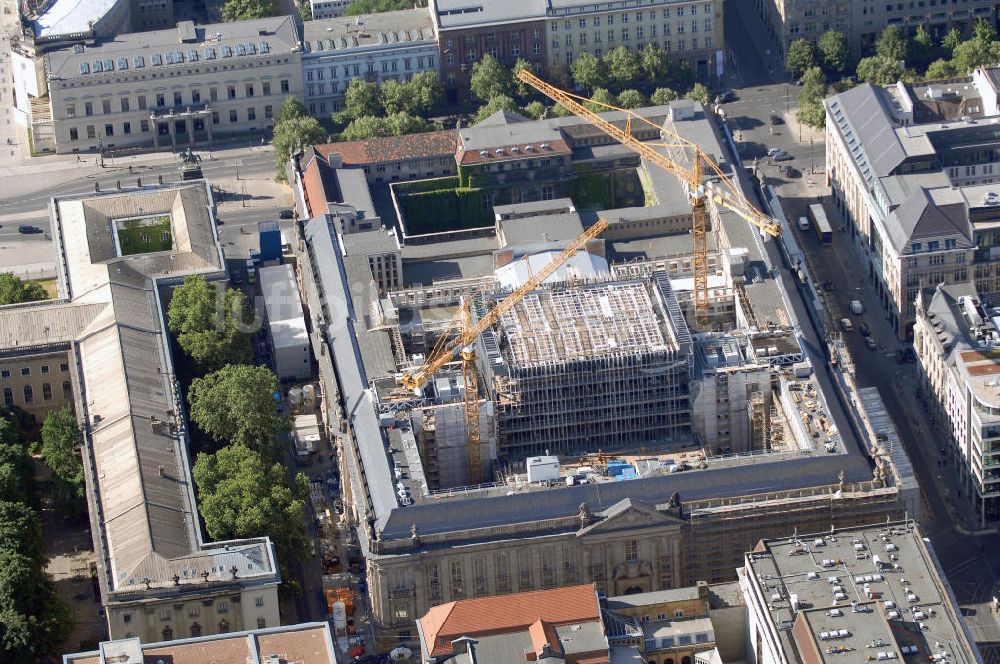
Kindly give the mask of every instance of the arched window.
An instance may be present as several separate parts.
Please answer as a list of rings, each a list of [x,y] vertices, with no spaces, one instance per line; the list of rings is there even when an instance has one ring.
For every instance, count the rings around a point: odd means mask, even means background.
[[[664,664],[674,664],[674,662],[673,658],[669,658],[665,660],[664,659]]]
[[[4,388],[4,405],[8,407],[13,406],[14,402],[13,393],[11,388]]]
[[[170,626],[166,626],[162,631],[163,641],[169,641],[173,639],[173,631]]]
[[[266,619],[260,616],[257,620],[257,627],[258,629],[262,629],[266,628]]]
[[[65,399],[69,399],[71,396],[71,382],[67,380],[68,381],[63,381],[62,385],[63,397]]]
[[[691,664],[691,658],[690,656],[686,656],[681,659],[682,664]]]
[[[219,621],[218,625],[219,629],[219,633],[225,633],[229,631],[229,621],[224,618]]]
[[[43,387],[43,401],[50,401],[52,398],[52,387],[50,383],[44,383],[42,387]]]
[[[197,622],[192,623],[190,628],[192,637],[200,637],[202,634],[202,626]]]

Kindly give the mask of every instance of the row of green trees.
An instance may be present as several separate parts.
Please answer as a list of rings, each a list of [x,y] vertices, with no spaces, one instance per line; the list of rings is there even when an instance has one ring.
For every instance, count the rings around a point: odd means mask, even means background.
[[[55,654],[73,628],[67,605],[58,597],[53,581],[46,575],[41,523],[36,507],[38,498],[33,481],[33,463],[22,430],[24,417],[18,410],[6,409],[0,415],[0,661],[21,664],[36,662],[44,655]],[[54,438],[44,445],[46,462],[63,473],[77,477],[82,487],[82,465],[78,451],[79,435],[72,413],[68,409],[50,415],[49,419],[60,417],[59,413],[68,413],[72,435],[67,447],[54,450]]]
[[[623,46],[618,47],[599,57],[587,52],[580,54],[570,66],[570,72],[573,82],[587,90],[607,88],[615,93],[629,88],[645,86],[651,87],[664,83],[670,83],[674,88],[688,90],[694,82],[690,64],[686,59],[673,66],[666,50],[654,43],[649,43],[640,52],[634,52]]]
[[[223,21],[228,22],[265,18],[279,15],[281,11],[277,0],[226,0],[221,9],[221,17]]]
[[[35,281],[21,279],[10,273],[0,273],[0,305],[23,303],[48,299],[48,294],[42,285]]]
[[[357,78],[351,80],[345,92],[345,107],[343,111],[334,115],[332,119],[336,124],[345,126],[340,135],[341,140],[357,140],[385,136],[395,136],[432,130],[437,127],[425,118],[435,106],[439,104],[443,96],[443,87],[434,72],[421,72],[407,82],[388,80],[380,84]]]
[[[266,536],[271,537],[283,565],[306,559],[308,540],[304,519],[309,480],[301,473],[292,477],[284,464],[288,449],[281,436],[290,429],[287,419],[279,413],[274,395],[280,392],[280,381],[266,366],[253,366],[250,340],[251,314],[244,294],[233,289],[223,289],[199,276],[190,276],[174,291],[167,312],[168,327],[193,367],[194,375],[186,389],[191,421],[210,442],[202,444],[192,471],[198,491],[200,510],[207,532],[214,540]]]
[[[410,9],[415,6],[426,7],[426,0],[355,0],[346,7],[346,15],[350,16],[390,11],[394,11]]]

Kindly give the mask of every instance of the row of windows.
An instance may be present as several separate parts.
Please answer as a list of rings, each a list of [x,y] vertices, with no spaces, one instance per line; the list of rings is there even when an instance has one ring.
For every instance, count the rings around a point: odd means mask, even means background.
[[[12,388],[6,387],[3,391],[4,407],[10,407],[15,405],[14,393]],[[28,404],[34,403],[34,387],[26,384],[23,388],[23,403]],[[47,402],[53,400],[53,392],[51,383],[43,383],[42,388],[42,400]],[[67,399],[71,398],[72,392],[71,382],[67,380],[62,383],[62,398]]]
[[[242,111],[246,122],[254,122],[258,120],[257,107],[249,107]],[[103,132],[100,137],[101,139],[116,136],[116,125],[107,122],[103,127]],[[229,123],[240,123],[241,109],[229,109],[227,118]],[[94,125],[88,125],[84,127],[87,139],[93,140],[98,138],[98,127]],[[174,120],[168,120],[158,124],[157,130],[160,135],[169,135],[169,122]],[[121,124],[121,135],[131,135],[133,131],[133,123],[126,121]],[[264,105],[263,110],[263,118],[269,120],[274,118],[273,105]],[[148,133],[150,129],[150,120],[142,119],[139,123],[139,133]],[[69,132],[70,141],[76,141],[80,139],[80,132],[78,127],[70,127]],[[220,111],[212,111],[212,124],[217,125],[221,123]],[[196,132],[204,128],[199,126],[203,121],[199,119],[194,119]]]
[[[206,66],[198,70],[172,68],[159,73],[153,72],[147,78],[147,74],[137,75],[133,74],[124,78],[117,77],[112,80],[117,83],[122,83],[144,81],[148,79],[153,79],[178,76],[188,77],[194,75],[219,72],[221,67],[215,66],[210,68]],[[111,81],[110,75],[101,75],[76,78],[72,78],[58,87],[65,88],[87,87],[95,85],[103,85]],[[290,58],[284,57],[273,61],[269,59],[262,61],[222,66],[221,70],[225,71],[258,67],[268,67],[273,65],[289,64]]]
[[[7,369],[0,370],[0,378],[5,379],[11,379],[11,370]],[[19,372],[22,377],[27,377],[31,375],[31,367],[22,367]],[[60,363],[59,367],[59,371],[63,373],[69,373],[69,363]],[[50,365],[40,365],[40,372],[42,375],[46,375],[50,373]]]
[[[654,9],[645,14],[642,10],[631,14],[627,13],[621,14],[619,18],[621,24],[629,23],[630,18],[637,22],[642,22],[646,16],[649,21],[656,21],[658,12]],[[681,6],[674,9],[676,16],[683,17],[688,13],[695,17],[699,10],[699,6],[689,7]],[[595,27],[600,27],[602,20],[602,16],[595,16],[591,18],[590,24]],[[703,14],[712,14],[712,4],[705,4],[700,7]],[[587,28],[587,18],[578,18],[576,24],[578,28]],[[555,32],[559,30],[559,21],[552,21],[548,25],[550,31]],[[615,15],[611,14],[603,17],[608,25],[615,25]],[[662,18],[671,18],[672,9],[668,7],[662,9]],[[573,20],[565,20],[562,27],[566,30],[573,30]]]
[[[713,41],[711,37],[705,37],[702,41],[697,38],[692,38],[690,42],[690,50],[695,51],[702,49],[711,49]],[[676,41],[676,52],[681,53],[688,51],[688,42],[682,38]],[[661,47],[668,53],[674,53],[674,43],[670,40],[664,40]],[[574,56],[573,51],[566,51],[565,59],[567,64],[572,64]],[[596,48],[593,52],[594,57],[601,57],[603,53],[602,48]]]
[[[572,35],[567,35],[561,43],[558,38],[552,39],[552,47],[557,50],[564,45],[570,48],[573,44],[573,40]],[[629,28],[621,28],[621,39],[626,42],[632,38]],[[615,42],[615,29],[609,29],[607,35],[607,40],[610,44]],[[587,45],[588,39],[586,34],[580,34],[577,42],[581,45]],[[635,39],[645,39],[644,31],[641,27],[636,30]],[[599,32],[593,35],[593,43],[597,44],[602,43],[602,36]],[[656,26],[650,26],[650,37],[653,38],[657,37],[657,33]],[[663,25],[663,36],[669,36],[671,33],[669,26]],[[681,35],[685,32],[682,25],[678,27],[677,34]],[[711,35],[705,38],[706,43],[711,44]],[[706,32],[710,32],[711,28],[706,23]],[[691,32],[697,33],[696,25]],[[491,53],[495,58],[495,54]],[[693,40],[696,42],[697,38]]]
[[[188,104],[195,105],[203,103],[201,88],[192,88],[186,101],[182,91],[174,91],[170,100],[175,108]],[[111,99],[101,99],[101,112],[106,115],[118,111],[125,113],[132,111],[132,98],[128,96],[120,96],[116,110]],[[165,93],[155,93],[152,107],[148,106],[150,100],[143,94],[137,95],[135,99],[137,110],[144,110],[148,108],[161,109],[168,107],[168,99]],[[257,89],[254,83],[245,83],[242,90],[244,98],[254,98]],[[95,101],[84,101],[82,107],[83,115],[87,117],[95,115]],[[67,103],[65,109],[66,117],[71,118],[77,117],[77,103]],[[227,84],[226,89],[226,99],[236,99],[238,89],[236,84]],[[219,100],[219,87],[211,86],[208,90],[208,101],[215,102]],[[270,81],[264,81],[261,85],[262,96],[268,96],[272,94],[272,86]],[[280,94],[286,94],[291,90],[288,79],[282,79],[279,83]]]
[[[318,80],[323,81],[327,70],[323,68],[313,68],[305,71],[307,81]],[[361,64],[344,64],[342,68],[344,78],[356,77],[360,75]],[[416,57],[417,63],[416,70],[433,69],[435,65],[434,57],[430,56],[424,57]],[[399,71],[399,60],[386,60],[381,62],[380,68],[382,72],[394,72]],[[402,71],[413,71],[412,63],[414,58],[407,57],[402,59]],[[338,65],[331,65],[329,69],[329,78],[334,79],[338,78]],[[376,73],[376,63],[370,62],[366,64],[366,73]]]

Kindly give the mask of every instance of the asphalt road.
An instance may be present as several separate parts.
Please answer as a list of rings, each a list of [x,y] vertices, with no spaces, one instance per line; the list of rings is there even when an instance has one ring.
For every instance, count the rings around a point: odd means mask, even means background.
[[[45,241],[44,235],[18,236],[17,227],[21,223],[37,226],[48,234],[50,226],[47,206],[51,197],[84,194],[95,191],[95,183],[103,191],[114,190],[119,182],[124,186],[134,186],[139,178],[145,183],[155,183],[161,174],[165,182],[175,182],[181,180],[177,162],[151,165],[133,165],[131,174],[121,159],[106,158],[104,169],[82,166],[79,170],[61,171],[68,176],[60,181],[52,176],[31,179],[21,182],[5,181],[0,194],[0,241],[18,238],[27,241]],[[253,195],[254,187],[245,181],[273,178],[274,156],[269,152],[218,159],[202,159],[203,176],[211,182],[227,181],[224,187],[239,190],[226,192],[222,202],[229,200],[241,202],[238,213],[227,212],[219,213],[224,225],[256,224],[259,220],[276,218],[277,210],[287,206],[277,199],[273,205],[267,205]],[[233,187],[230,183],[235,177],[238,161],[241,186]],[[41,181],[41,185],[34,184],[32,180]],[[92,164],[93,156],[87,155]]]
[[[756,12],[753,4],[747,0],[726,0],[724,7],[724,29],[726,37],[726,47],[733,53],[734,61],[727,64],[731,70],[735,64],[735,79],[734,86],[740,88],[770,84],[784,80],[785,74],[782,61],[775,43],[769,36],[763,22]]]

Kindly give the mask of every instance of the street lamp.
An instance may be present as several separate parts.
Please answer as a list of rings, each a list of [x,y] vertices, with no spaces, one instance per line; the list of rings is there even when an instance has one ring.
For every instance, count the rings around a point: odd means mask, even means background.
[[[103,134],[99,136],[99,166],[104,169],[103,150]]]

